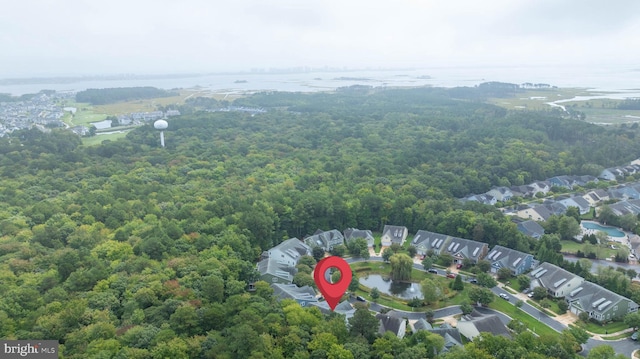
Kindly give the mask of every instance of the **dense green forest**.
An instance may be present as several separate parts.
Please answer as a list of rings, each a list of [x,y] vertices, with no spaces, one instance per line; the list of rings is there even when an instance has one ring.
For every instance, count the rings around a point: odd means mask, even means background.
[[[165,97],[176,96],[178,93],[147,86],[147,87],[108,88],[102,89],[90,89],[79,91],[76,95],[76,102],[82,102],[89,103],[94,105],[98,105],[114,103],[124,101]]]
[[[181,111],[189,114],[172,120],[165,133],[166,149],[159,146],[159,135],[150,124],[130,132],[125,139],[84,148],[79,138],[67,131],[22,130],[0,140],[0,292],[0,338],[60,340],[64,358],[351,358],[432,358],[439,339],[432,336],[411,335],[403,340],[372,335],[371,313],[361,310],[349,328],[342,318],[325,318],[316,310],[273,298],[269,285],[258,281],[256,292],[247,293],[247,285],[256,280],[255,264],[262,251],[288,238],[305,236],[317,231],[353,227],[380,231],[385,224],[404,225],[413,233],[421,229],[473,239],[530,252],[537,250],[535,241],[520,234],[513,223],[495,208],[457,201],[458,197],[486,191],[496,185],[518,185],[560,174],[596,174],[605,167],[623,164],[640,156],[640,149],[635,144],[636,128],[605,128],[563,117],[559,112],[512,112],[477,101],[479,89],[345,89],[332,94],[264,93],[237,100],[234,105],[267,108],[267,113]],[[495,357],[513,358],[528,352],[527,358],[573,358],[570,334],[535,340],[526,332],[509,341],[489,336],[441,358]]]

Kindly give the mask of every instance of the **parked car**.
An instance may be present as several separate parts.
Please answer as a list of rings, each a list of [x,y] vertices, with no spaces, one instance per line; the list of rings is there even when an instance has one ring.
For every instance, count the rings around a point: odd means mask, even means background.
[[[524,294],[526,294],[530,292],[532,290],[528,287],[526,288],[521,292]]]
[[[357,296],[356,299],[359,301],[366,302],[366,299],[361,296]]]
[[[457,276],[453,273],[449,273],[445,276],[448,278],[454,278]]]
[[[531,291],[527,296],[530,298],[532,298],[534,295],[533,291],[532,293]]]
[[[430,273],[436,274],[438,273],[436,269],[431,268],[426,271]]]
[[[636,331],[631,335],[630,339],[631,337],[631,340],[637,341],[638,339],[639,333],[640,332]]]
[[[477,279],[473,278],[469,280],[469,283],[477,284],[478,283]]]
[[[507,300],[509,300],[510,299],[508,295],[504,293],[500,293],[499,296],[504,299]]]
[[[458,269],[461,269],[463,265],[464,264],[460,264],[460,263],[456,265],[457,270]]]

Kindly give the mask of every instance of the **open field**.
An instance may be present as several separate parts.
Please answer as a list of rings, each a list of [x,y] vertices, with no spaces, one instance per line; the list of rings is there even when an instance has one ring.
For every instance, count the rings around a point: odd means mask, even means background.
[[[545,103],[554,101],[574,98],[576,96],[581,96],[594,95],[585,89],[573,88],[567,88],[565,89],[537,89],[527,90],[517,94],[517,96],[512,98],[492,98],[487,102],[509,109],[547,110],[552,108]]]
[[[124,138],[128,132],[129,131],[124,131],[126,132],[122,132],[105,135],[98,135],[91,137],[83,137],[82,139],[83,145],[88,146],[93,146],[101,144],[103,141],[108,140],[114,141],[120,138]]]
[[[587,89],[573,88],[563,88],[561,89],[535,89],[523,91],[512,98],[492,98],[487,102],[509,109],[534,110],[549,110],[553,108],[546,103],[561,100],[566,100],[571,99],[577,96],[593,96],[604,95],[604,93],[589,91]],[[602,99],[593,99],[582,101],[572,101],[564,102],[560,104],[570,110],[583,112],[586,116],[586,121],[591,123],[602,124],[631,124],[640,122],[640,111],[636,110],[620,110],[615,107],[623,100],[609,99],[606,98]]]
[[[180,90],[179,96],[122,102],[106,105],[99,105],[95,106],[87,103],[79,103],[70,101],[63,104],[66,107],[72,107],[76,108],[76,112],[72,116],[69,111],[64,116],[63,121],[70,126],[75,126],[80,125],[89,126],[94,122],[102,121],[109,116],[115,116],[135,112],[147,112],[156,111],[161,106],[165,106],[175,104],[179,105],[184,104],[187,98],[194,96],[214,97],[220,99],[224,98],[225,94],[215,94],[210,92],[197,89]],[[125,136],[126,133],[119,133],[105,134],[93,137],[84,137],[82,140],[84,145],[91,146],[99,144],[105,140],[116,140]]]

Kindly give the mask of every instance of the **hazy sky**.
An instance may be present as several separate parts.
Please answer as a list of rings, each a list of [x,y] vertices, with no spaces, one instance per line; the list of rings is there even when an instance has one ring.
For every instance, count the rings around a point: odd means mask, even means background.
[[[535,65],[539,64],[640,65],[640,1],[634,0],[436,0],[174,0],[24,0],[4,2],[0,16],[0,78],[34,76],[133,73],[147,74],[197,72],[246,71],[255,68],[321,66],[358,68],[423,67],[450,65]]]

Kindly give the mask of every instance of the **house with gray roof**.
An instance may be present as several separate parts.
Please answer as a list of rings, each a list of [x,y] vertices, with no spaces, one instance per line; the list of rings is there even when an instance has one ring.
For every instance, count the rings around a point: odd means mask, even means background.
[[[533,255],[507,248],[502,246],[496,245],[488,254],[485,259],[491,261],[491,273],[497,273],[502,268],[508,268],[511,272],[513,276],[519,275],[531,269],[534,260]]]
[[[373,248],[375,240],[373,235],[370,230],[363,230],[352,228],[348,228],[343,231],[343,234],[346,244],[359,238],[364,238],[367,242],[368,247]]]
[[[435,328],[428,322],[422,318],[416,321],[411,327],[414,333],[420,330],[424,330],[436,334],[440,335],[444,340],[444,347],[442,352],[446,352],[450,350],[453,346],[462,346],[462,341],[460,333],[458,329],[452,327],[446,322]]]
[[[574,183],[574,182],[571,176],[563,175],[559,176],[557,176],[550,178],[546,180],[551,183],[552,186],[555,186],[567,188],[571,189],[573,187]]]
[[[422,255],[427,255],[428,252],[431,251],[436,254],[440,254],[444,247],[444,243],[448,241],[449,237],[448,235],[441,234],[423,230],[419,230],[416,234],[412,240],[411,244],[416,248],[417,254]]]
[[[274,291],[274,295],[281,300],[284,299],[293,299],[297,301],[303,307],[308,305],[313,302],[317,302],[316,293],[312,287],[308,286],[299,287],[294,284],[290,284],[272,283],[271,286]]]
[[[522,233],[533,238],[538,239],[544,235],[545,231],[543,227],[537,222],[533,220],[522,221],[517,223],[517,229]]]
[[[401,245],[404,243],[408,235],[408,230],[406,226],[401,226],[385,225],[383,231],[381,239],[381,246],[389,246],[394,243]]]
[[[536,221],[546,221],[552,214],[550,210],[546,207],[542,205],[538,205],[534,207],[528,207],[520,209],[516,213],[517,216],[524,219],[530,219]]]
[[[486,194],[472,195],[465,198],[466,201],[475,201],[483,204],[490,205],[494,205],[497,203],[497,199],[494,197],[490,195],[485,193]]]
[[[590,282],[584,282],[579,286],[572,290],[565,298],[569,306],[569,310],[573,313],[577,315],[583,312],[587,313],[590,318],[602,323],[614,320],[622,319],[626,314],[638,311],[638,304],[629,299],[619,295],[600,286]]]
[[[638,198],[633,200],[626,200],[611,204],[609,206],[613,213],[618,216],[622,216],[628,214],[636,215],[640,214],[640,201]]]
[[[323,248],[327,252],[332,250],[334,246],[344,244],[344,236],[338,230],[334,229],[333,230],[327,231],[317,230],[313,235],[309,236],[304,239],[305,244],[312,248],[315,247],[319,247]]]
[[[415,332],[419,330],[429,330],[433,329],[432,325],[425,319],[421,318],[411,325],[412,331]]]
[[[550,296],[557,298],[565,297],[570,293],[577,288],[584,282],[584,278],[583,278],[565,270],[555,265],[546,262],[541,264],[528,274],[531,280],[530,285],[532,289],[539,286],[545,288]]]
[[[260,279],[269,283],[276,283],[291,284],[294,276],[297,272],[294,264],[293,266],[281,261],[277,258],[273,257],[262,259],[257,265],[257,269],[260,275]]]
[[[326,301],[310,302],[308,305],[318,307],[323,314],[327,314],[336,313],[341,314],[345,316],[345,321],[346,321],[353,316],[356,310],[351,304],[348,300],[346,300],[341,302],[336,306],[334,310],[331,309]]]
[[[312,251],[310,247],[296,238],[290,238],[263,253],[261,261],[257,265],[257,269],[260,275],[261,279],[269,283],[278,283],[291,284],[294,276],[297,271],[295,267],[298,263],[301,257],[305,255],[311,255]]]
[[[618,177],[624,177],[625,173],[620,169],[616,167],[611,167],[613,168],[609,168],[605,169],[600,173],[599,178],[606,180],[612,181],[617,180]]]
[[[463,263],[463,259],[468,259],[475,263],[484,258],[488,251],[488,244],[486,243],[454,237],[449,237],[448,242],[444,244],[441,253],[447,253],[452,255],[455,263]]]
[[[379,320],[378,334],[382,335],[386,332],[390,331],[399,338],[402,339],[406,332],[406,320],[403,318],[399,318],[387,315],[387,314],[378,313],[375,318]]]
[[[444,347],[442,352],[448,352],[452,348],[456,346],[462,346],[462,340],[460,332],[458,328],[453,328],[447,323],[443,323],[440,327],[427,330],[433,333],[440,335],[444,340]]]
[[[457,323],[457,328],[460,334],[466,337],[467,339],[472,340],[480,335],[480,333],[485,332],[506,337],[511,338],[508,328],[504,324],[497,315],[485,315],[475,311],[470,314],[462,317]]]
[[[563,199],[557,202],[563,203],[562,204],[566,207],[577,207],[579,210],[580,214],[584,214],[588,213],[590,209],[590,205],[588,201],[586,200],[581,196],[576,196],[565,199]]]
[[[509,188],[513,195],[513,197],[529,197],[532,195],[533,191],[533,187],[531,187],[527,185],[523,185],[519,186],[513,186],[509,187]]]
[[[487,195],[491,195],[493,197],[498,201],[504,202],[510,200],[513,196],[513,194],[511,190],[507,187],[496,187],[486,192]]]

